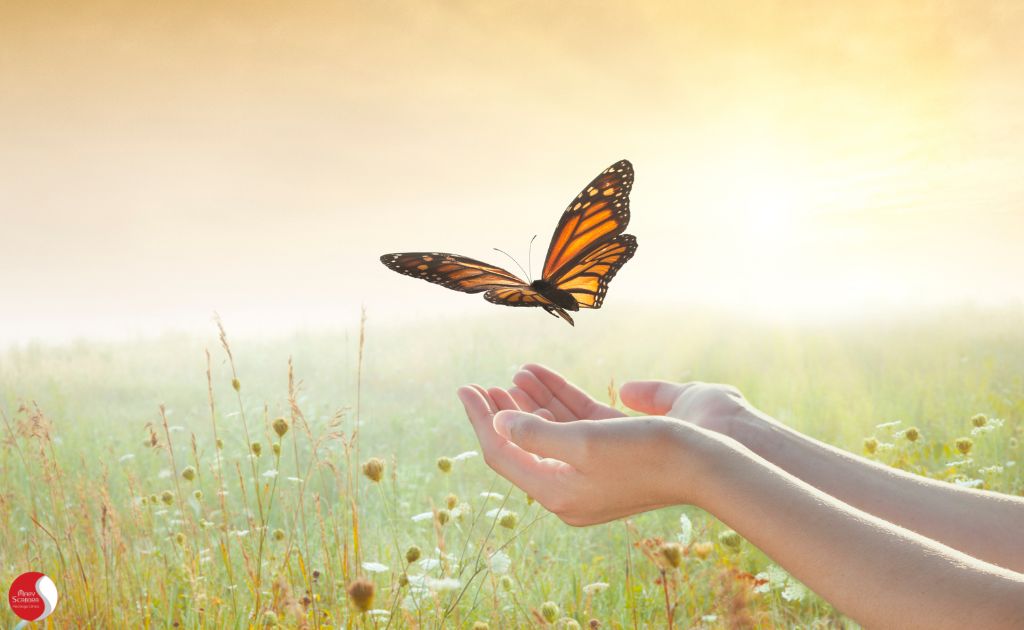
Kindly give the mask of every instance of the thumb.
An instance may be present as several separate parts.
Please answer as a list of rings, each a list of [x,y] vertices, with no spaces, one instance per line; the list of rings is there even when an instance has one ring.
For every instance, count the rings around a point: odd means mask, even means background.
[[[494,426],[497,433],[526,451],[544,457],[556,459],[570,463],[579,459],[580,430],[577,425],[584,421],[568,423],[554,422],[537,415],[521,411],[505,410],[497,413],[494,417]]]
[[[631,381],[622,385],[619,392],[619,396],[622,402],[629,407],[642,413],[653,415],[663,415],[669,412],[678,398],[686,388],[686,386],[664,381]]]

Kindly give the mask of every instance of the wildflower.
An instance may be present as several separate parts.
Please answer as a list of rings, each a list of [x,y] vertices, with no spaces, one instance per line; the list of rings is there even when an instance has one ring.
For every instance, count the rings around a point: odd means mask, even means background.
[[[989,418],[984,425],[977,426],[971,430],[971,434],[976,436],[981,434],[990,432],[1004,425],[1004,420],[997,418]]]
[[[581,627],[577,621],[571,618],[565,617],[560,620],[560,624],[567,630],[581,630]]]
[[[378,562],[372,562],[369,561],[361,563],[364,570],[374,573],[385,572],[389,570],[388,566]]]
[[[485,622],[479,621],[475,621],[472,627],[472,630],[489,630],[489,625]]]
[[[1010,437],[1008,441],[1008,447],[1011,449],[1017,449],[1019,445],[1019,440],[1015,437]]]
[[[971,417],[971,422],[974,427],[983,427],[988,423],[988,419],[986,415],[980,413]]]
[[[508,512],[500,516],[498,520],[499,525],[507,529],[513,529],[517,526],[518,522],[518,515],[513,512]]]
[[[366,612],[371,618],[378,619],[382,619],[390,616],[391,612],[385,609],[372,609]]]
[[[904,431],[904,436],[908,441],[913,442],[917,441],[920,437],[920,433],[918,427],[910,427]]]
[[[881,429],[891,428],[900,425],[903,421],[898,420],[894,421],[886,422],[876,425],[876,428]]]
[[[875,437],[869,437],[864,439],[863,447],[866,452],[870,454],[874,454],[877,450],[879,442]]]
[[[233,378],[231,384],[232,384],[232,388],[237,392],[239,392],[241,387],[240,380],[237,378]]]
[[[403,572],[398,579],[398,583],[400,587],[406,587],[409,583],[409,579],[407,574]]]
[[[672,542],[661,544],[659,552],[663,561],[671,568],[678,568],[682,562],[683,554],[683,548],[681,544]]]
[[[418,522],[431,519],[434,516],[433,512],[425,512],[414,515],[410,519],[414,522]]]
[[[499,584],[501,588],[507,591],[511,590],[514,585],[512,578],[508,575],[503,575],[499,580]]]
[[[385,468],[385,460],[373,456],[362,465],[362,470],[365,476],[374,482],[381,482]]]
[[[481,492],[479,496],[485,499],[495,499],[499,500],[504,499],[504,495],[494,492]]]
[[[174,533],[174,541],[179,545],[184,545],[186,540],[185,534],[181,532]]]
[[[275,456],[280,456],[281,452],[281,444],[276,442],[272,444],[272,451]]]
[[[442,578],[438,579],[430,578],[425,579],[425,585],[431,590],[438,593],[453,591],[461,587],[461,583],[458,579],[450,578]]]
[[[252,454],[259,458],[262,452],[262,444],[259,442],[252,442],[250,447]]]
[[[719,536],[719,542],[724,546],[734,551],[739,549],[742,542],[742,537],[736,532],[732,530],[725,530]]]
[[[286,533],[281,529],[274,529],[272,536],[275,541],[281,541],[285,539]]]
[[[511,559],[504,551],[498,551],[490,556],[489,561],[490,559],[491,572],[496,575],[503,575],[508,573],[511,565]]]
[[[436,463],[439,470],[443,473],[450,473],[453,465],[453,460],[448,457],[439,457]]]
[[[154,494],[149,496],[149,502],[151,505],[155,505],[160,500],[157,496],[157,495]],[[171,500],[173,501],[173,496],[172,494]]]
[[[978,469],[978,473],[984,475],[992,474],[996,474],[1000,473],[1004,471],[1004,467],[1000,465],[990,465],[992,466],[983,467]]]
[[[143,496],[139,498],[139,503],[144,506],[147,505],[148,501],[148,497],[144,496]]]
[[[960,487],[975,488],[980,487],[984,485],[984,480],[980,479],[973,479],[966,478],[962,479],[956,480],[953,482]]]
[[[197,501],[201,501],[203,497],[203,495],[202,491],[197,489],[193,492],[193,496]]]
[[[411,545],[407,550],[405,556],[407,563],[411,564],[415,562],[420,559],[421,555],[421,549],[415,545]]]
[[[806,597],[807,593],[806,587],[792,578],[789,578],[787,585],[783,589],[781,593],[782,598],[787,601],[801,601]]]
[[[164,504],[169,506],[173,504],[174,499],[174,495],[170,490],[165,490],[160,494],[160,499]]]
[[[472,508],[468,503],[461,503],[451,510],[452,516],[461,522],[464,520],[467,515],[471,514]]]
[[[450,520],[451,516],[450,512],[446,509],[439,509],[436,514],[436,519],[439,524],[443,526]]]
[[[691,521],[686,514],[680,514],[680,532],[678,535],[678,540],[681,544],[686,545],[690,544],[692,537],[693,526]]]
[[[541,605],[540,612],[542,617],[549,623],[553,623],[558,617],[560,610],[557,604],[550,601],[546,601]]]
[[[712,623],[718,620],[718,615],[714,614],[708,614],[701,617],[701,621],[709,623]]]
[[[132,453],[128,453],[128,454],[123,455],[117,460],[121,463],[123,463],[132,459],[136,456]]]
[[[582,589],[584,593],[591,596],[602,592],[609,588],[609,584],[604,582],[596,582],[584,586]]]
[[[955,447],[961,454],[965,455],[969,454],[973,447],[973,440],[967,437],[962,437],[955,440]]]
[[[275,612],[267,610],[263,615],[264,621],[264,625],[268,627],[275,627],[278,623],[278,618]]]
[[[283,417],[277,417],[272,423],[272,427],[274,431],[278,436],[283,438],[285,434],[289,431],[289,424],[287,420]]]
[[[263,477],[269,478],[273,478],[277,477],[279,473],[278,470],[274,469],[269,469],[263,473],[262,474]]]
[[[215,442],[216,447],[218,450],[222,450],[224,446],[224,442],[221,438],[217,438]]]
[[[446,498],[446,504],[449,510],[454,509],[458,504],[458,497],[454,494],[449,494]]]
[[[364,613],[371,609],[374,598],[375,587],[373,583],[365,579],[361,578],[349,584],[346,590],[350,600],[357,610]]]
[[[714,548],[713,542],[700,542],[693,544],[690,548],[698,558],[702,560],[707,558],[710,555]]]
[[[477,451],[467,451],[457,455],[452,458],[453,461],[461,461],[472,458],[478,456]]]

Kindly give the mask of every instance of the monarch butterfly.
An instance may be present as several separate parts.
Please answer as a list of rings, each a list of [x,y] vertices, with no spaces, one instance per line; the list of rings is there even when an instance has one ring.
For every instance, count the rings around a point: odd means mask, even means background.
[[[566,311],[577,311],[581,308],[599,308],[605,299],[609,283],[619,270],[635,254],[637,243],[634,236],[623,233],[630,219],[629,198],[634,176],[632,165],[626,160],[621,160],[605,170],[578,194],[563,213],[550,242],[541,278],[528,283],[505,269],[463,256],[436,252],[394,253],[381,256],[380,261],[394,271],[465,293],[485,292],[484,298],[491,303],[516,307],[539,307],[574,326],[574,321]]]

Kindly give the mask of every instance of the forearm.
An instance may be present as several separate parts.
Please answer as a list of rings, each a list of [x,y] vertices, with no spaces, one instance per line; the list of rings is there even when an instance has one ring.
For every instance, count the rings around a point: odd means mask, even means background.
[[[846,452],[799,433],[769,418],[749,415],[737,418],[730,431],[731,435],[758,455],[804,481],[854,507],[938,541],[974,557],[1017,571],[1024,571],[1024,544],[1021,537],[1024,530],[1024,498],[962,488],[895,469]]]
[[[869,627],[899,627],[903,628],[1024,627],[1024,576],[979,560],[856,509],[794,477],[729,440],[721,440],[706,448],[707,473],[697,504],[730,525],[801,581],[860,623]]]

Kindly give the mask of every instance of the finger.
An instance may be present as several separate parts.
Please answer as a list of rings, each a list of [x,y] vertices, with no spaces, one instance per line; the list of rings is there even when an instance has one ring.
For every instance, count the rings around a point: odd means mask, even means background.
[[[502,411],[495,415],[494,422],[495,430],[501,435],[524,450],[546,458],[550,458],[573,465],[581,463],[582,457],[583,431],[592,427],[592,422],[560,422],[548,420],[536,415],[520,411]]]
[[[657,415],[662,415],[669,412],[677,399],[685,390],[687,386],[663,381],[632,381],[622,385],[619,392],[620,398],[625,405],[642,413]]]
[[[534,412],[542,406],[527,393],[527,392],[517,386],[513,386],[507,390],[522,410],[530,412]]]
[[[545,366],[537,364],[526,364],[523,369],[530,372],[561,402],[569,409],[576,418],[588,418],[592,419],[614,417],[619,417],[623,414],[597,401],[585,392],[556,372]]]
[[[556,397],[546,385],[541,382],[535,374],[527,370],[522,370],[513,375],[513,383],[524,391],[541,406],[550,410],[558,421],[570,421],[580,419],[569,408]]]
[[[536,415],[540,416],[550,421],[557,421],[553,413],[547,409],[543,408],[539,408],[531,412]]]
[[[458,389],[457,393],[478,438],[487,464],[498,473],[532,496],[537,496],[552,484],[553,468],[550,464],[542,462],[533,455],[501,436],[495,431],[493,415],[484,396],[485,392],[480,388],[466,386]],[[523,413],[506,411],[505,413]]]
[[[520,410],[519,406],[507,391],[501,388],[494,387],[492,388],[488,388],[488,393],[496,406],[496,410]]]

